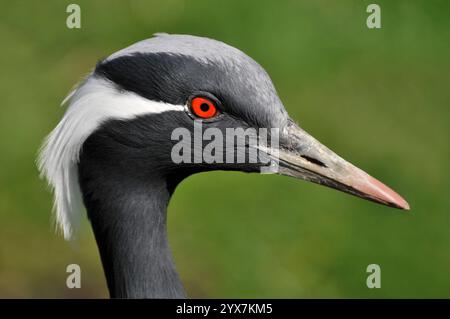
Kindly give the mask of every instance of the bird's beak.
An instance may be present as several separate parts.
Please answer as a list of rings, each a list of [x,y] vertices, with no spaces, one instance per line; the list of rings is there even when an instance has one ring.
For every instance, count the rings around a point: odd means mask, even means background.
[[[285,175],[321,184],[369,200],[389,206],[405,210],[409,210],[409,204],[399,195],[387,186],[350,163],[340,157],[307,133],[290,120],[285,129],[281,134],[278,158],[279,163],[278,174]]]

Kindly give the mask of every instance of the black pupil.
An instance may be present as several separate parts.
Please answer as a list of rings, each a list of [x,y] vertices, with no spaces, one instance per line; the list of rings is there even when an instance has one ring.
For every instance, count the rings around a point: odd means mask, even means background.
[[[203,103],[200,105],[200,109],[204,112],[207,112],[209,109],[209,105],[207,103]]]

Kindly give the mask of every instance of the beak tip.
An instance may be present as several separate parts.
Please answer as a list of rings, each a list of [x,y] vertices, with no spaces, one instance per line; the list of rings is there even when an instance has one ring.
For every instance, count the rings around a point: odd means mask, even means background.
[[[401,204],[400,202],[398,206],[401,209],[406,211],[410,211],[410,206],[408,202],[402,198],[400,197],[402,200]]]
[[[370,196],[373,200],[402,210],[409,211],[410,207],[409,203],[402,197],[400,195],[384,184],[376,179],[366,174],[366,177],[361,184],[357,185],[357,189],[361,191],[365,194]]]

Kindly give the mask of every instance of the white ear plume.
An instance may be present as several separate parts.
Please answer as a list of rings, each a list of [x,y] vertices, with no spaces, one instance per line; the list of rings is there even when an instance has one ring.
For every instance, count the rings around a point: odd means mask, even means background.
[[[91,74],[88,78],[63,101],[68,107],[63,117],[59,123],[46,139],[39,154],[38,165],[42,177],[46,178],[54,193],[54,206],[57,228],[61,229],[65,238],[70,239],[80,223],[83,208],[81,192],[78,182],[78,173],[77,166],[80,151],[84,142],[101,124],[110,119],[131,119],[140,115],[158,113],[169,111],[183,111],[185,106],[168,104],[149,100],[134,93],[117,89],[114,84],[103,78]]]

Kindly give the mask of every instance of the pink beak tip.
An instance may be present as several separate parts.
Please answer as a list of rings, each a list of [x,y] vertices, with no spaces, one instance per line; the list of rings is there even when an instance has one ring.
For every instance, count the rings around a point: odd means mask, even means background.
[[[360,191],[368,195],[375,200],[388,205],[404,210],[409,211],[410,207],[409,203],[402,197],[400,195],[384,184],[371,176],[367,175],[365,180],[355,187]]]
[[[400,207],[404,210],[409,211],[410,210],[410,206],[408,202],[404,201],[404,206]]]

